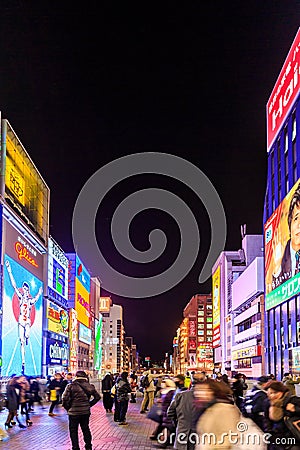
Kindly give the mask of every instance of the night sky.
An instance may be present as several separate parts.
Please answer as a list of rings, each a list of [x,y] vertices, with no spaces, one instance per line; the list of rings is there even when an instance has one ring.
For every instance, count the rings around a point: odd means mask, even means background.
[[[1,2],[0,21],[0,108],[3,118],[8,119],[51,190],[50,233],[66,252],[74,251],[71,231],[73,209],[78,195],[84,184],[97,169],[122,156],[142,152],[165,152],[185,158],[204,172],[214,185],[224,205],[228,225],[226,250],[238,250],[241,246],[240,225],[247,224],[247,234],[262,234],[262,217],[267,168],[265,106],[299,26],[300,1],[234,1],[186,2],[177,7],[173,2],[103,2],[102,6],[97,2],[76,3],[72,2],[45,1],[40,3],[20,1]],[[112,294],[113,301],[124,306],[125,327],[128,336],[133,336],[142,355],[157,359],[172,348],[172,338],[182,319],[182,310],[194,293],[210,293],[211,280],[200,286],[197,280],[208,250],[211,236],[208,216],[200,200],[183,184],[158,175],[139,175],[116,185],[103,201],[97,215],[98,242],[103,252],[114,266],[128,275],[144,277],[159,273],[171,265],[180,246],[180,233],[175,221],[165,213],[152,209],[138,215],[131,224],[130,235],[134,246],[142,251],[149,247],[148,236],[152,229],[161,228],[169,239],[165,253],[157,261],[143,266],[124,259],[115,250],[109,232],[112,214],[122,200],[137,190],[155,186],[174,192],[187,203],[195,215],[201,234],[201,246],[197,262],[187,277],[170,291],[149,299],[122,298]]]

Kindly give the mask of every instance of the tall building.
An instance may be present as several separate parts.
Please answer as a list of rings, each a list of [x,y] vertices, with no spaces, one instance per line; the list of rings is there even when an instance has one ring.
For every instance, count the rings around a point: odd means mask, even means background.
[[[109,371],[115,373],[119,373],[123,369],[124,363],[124,337],[123,314],[123,310],[122,306],[118,305],[111,305],[108,313],[106,313],[103,319],[103,366],[105,371]]]
[[[231,363],[231,354],[233,342],[232,307],[232,285],[244,270],[246,264],[243,250],[237,251],[222,251],[212,269],[212,291],[213,313],[213,337],[214,359],[214,367],[215,371],[228,372],[230,375],[233,370]]]
[[[0,127],[1,138],[0,145],[1,176],[0,181],[0,232],[1,254],[0,303],[0,345],[1,365],[0,370],[2,376],[9,376],[13,373],[25,373],[29,375],[38,375],[42,373],[43,359],[43,323],[45,304],[44,294],[47,281],[47,261],[46,257],[49,232],[49,199],[50,191],[24,147],[10,124],[7,120],[0,120]]]
[[[300,75],[300,29],[297,33],[267,104],[267,136],[268,172],[264,211],[265,282],[265,342],[266,372],[275,374],[277,378],[281,379],[284,372],[291,371],[295,373],[300,372],[300,296],[300,286],[299,257],[297,252],[300,248],[298,234],[298,220],[300,196],[299,178],[300,174],[300,110],[299,97]]]

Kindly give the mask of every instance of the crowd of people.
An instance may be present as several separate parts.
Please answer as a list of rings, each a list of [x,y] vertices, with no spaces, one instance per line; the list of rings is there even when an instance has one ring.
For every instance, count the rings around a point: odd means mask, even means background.
[[[296,396],[295,385],[300,383],[300,378],[295,379],[287,372],[281,381],[275,379],[273,375],[259,377],[250,389],[245,376],[239,373],[230,378],[225,374],[220,373],[209,376],[202,372],[171,375],[154,373],[150,370],[145,370],[139,377],[136,372],[129,373],[125,371],[118,374],[106,373],[101,383],[103,406],[107,414],[111,414],[114,421],[121,426],[128,425],[127,419],[129,403],[136,403],[138,393],[142,398],[139,412],[157,424],[150,437],[160,449],[172,446],[178,450],[213,450],[217,449],[232,450],[252,449],[263,450],[300,450],[300,397]],[[31,426],[30,414],[34,409],[36,402],[43,408],[49,407],[48,413],[50,417],[56,416],[55,409],[60,403],[68,413],[69,423],[69,431],[73,450],[79,450],[78,430],[80,425],[83,434],[86,450],[92,450],[92,438],[89,426],[91,407],[101,399],[94,385],[90,384],[86,372],[78,371],[74,377],[71,373],[64,375],[57,373],[48,379],[38,377],[12,376],[7,383],[6,396],[6,405],[8,412],[5,424],[7,430],[17,425],[22,429]],[[253,433],[245,443],[245,431]],[[240,430],[240,424],[246,424],[246,429]],[[234,432],[235,442],[231,441]],[[238,438],[243,435],[244,440]],[[25,421],[20,416],[25,416]]]
[[[156,442],[157,448],[166,448],[172,446],[178,450],[248,449],[289,450],[300,450],[300,398],[295,395],[295,384],[299,383],[300,379],[294,380],[290,373],[286,373],[280,382],[272,375],[259,377],[250,389],[245,376],[240,372],[230,378],[225,374],[219,373],[208,377],[204,372],[173,375],[158,374],[146,369],[139,378],[135,372],[130,375],[126,372],[113,375],[109,373],[102,379],[103,406],[108,414],[113,413],[114,421],[127,426],[126,416],[129,402],[136,402],[136,393],[141,391],[143,396],[140,409],[140,414],[146,414],[149,419],[157,422],[150,439]],[[291,424],[299,421],[299,436]],[[248,427],[249,435],[245,439],[245,432]],[[240,424],[245,425],[246,429],[239,429]],[[231,441],[234,433],[235,441]]]

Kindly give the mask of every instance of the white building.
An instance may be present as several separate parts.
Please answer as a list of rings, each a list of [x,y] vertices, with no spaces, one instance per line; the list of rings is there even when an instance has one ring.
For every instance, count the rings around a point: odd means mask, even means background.
[[[123,367],[124,332],[123,319],[123,310],[122,306],[118,305],[111,305],[109,312],[103,313],[103,366],[103,372],[109,371],[113,373],[118,373],[122,371]]]

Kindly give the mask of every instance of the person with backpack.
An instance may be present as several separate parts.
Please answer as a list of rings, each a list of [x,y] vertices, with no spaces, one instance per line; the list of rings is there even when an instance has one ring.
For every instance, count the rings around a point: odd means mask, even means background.
[[[157,375],[152,374],[150,371],[145,371],[144,373],[143,371],[143,376],[140,381],[140,384],[143,389],[143,394],[144,394],[140,412],[142,414],[146,413],[146,407],[148,406],[149,410],[150,410],[154,402],[154,398],[156,390],[156,387],[154,383],[154,379]]]
[[[69,418],[69,427],[70,437],[72,444],[72,450],[80,450],[78,435],[79,424],[83,434],[86,450],[92,450],[92,435],[89,426],[89,422],[91,411],[90,412],[91,407],[97,403],[101,398],[94,385],[89,383],[87,374],[83,371],[77,371],[73,382],[67,385],[62,397],[62,405],[67,411]]]
[[[251,390],[247,391],[243,402],[241,406],[241,411],[244,417],[252,419],[257,425],[260,429],[264,430],[264,418],[265,404],[267,400],[267,392],[265,388],[270,381],[268,376],[261,376]]]
[[[131,389],[130,385],[128,381],[128,372],[123,371],[125,372],[122,372],[116,384],[116,396],[118,404],[119,414],[119,425],[127,425],[126,419],[127,409],[128,411],[129,394],[131,393]]]

